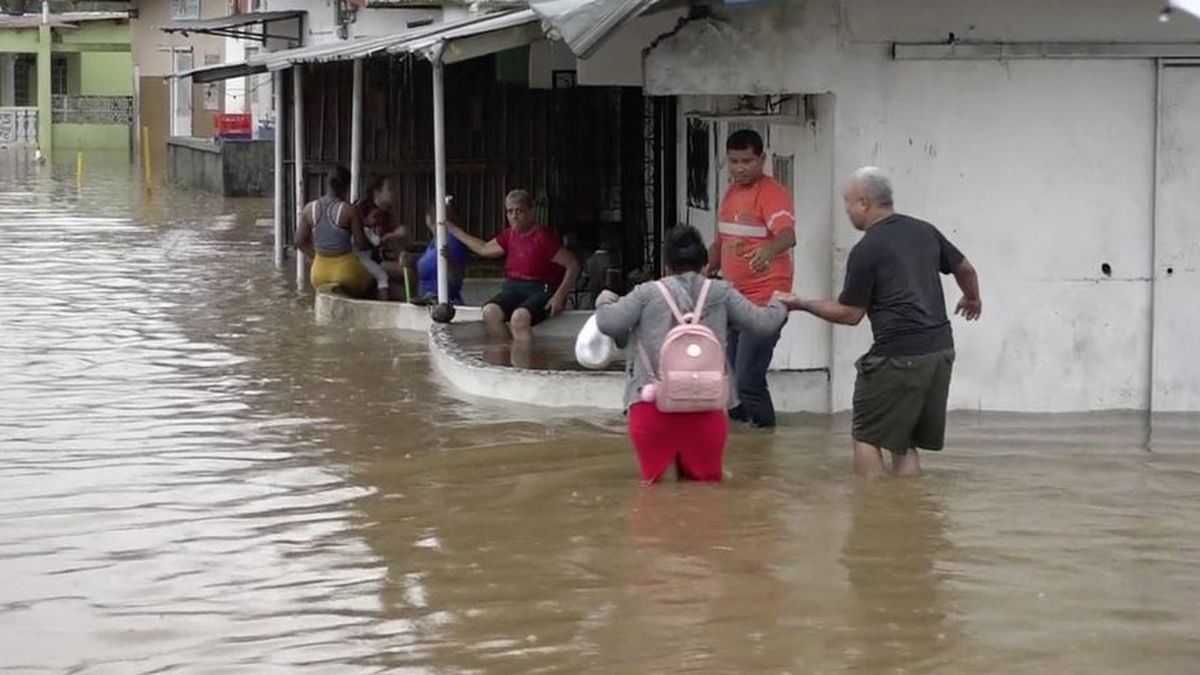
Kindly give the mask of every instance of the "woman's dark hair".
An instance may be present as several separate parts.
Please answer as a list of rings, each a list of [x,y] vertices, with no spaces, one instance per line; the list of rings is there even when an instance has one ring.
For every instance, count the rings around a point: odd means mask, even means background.
[[[343,166],[337,166],[328,174],[328,183],[330,192],[339,197],[345,197],[349,191],[351,180],[350,171]]]
[[[693,272],[701,272],[708,263],[708,253],[702,237],[697,229],[689,225],[679,225],[671,229],[667,236],[664,251],[665,261],[672,273]]]
[[[446,203],[446,221],[461,225],[454,208],[453,203]],[[431,196],[426,212],[427,218],[436,222],[436,198]]]

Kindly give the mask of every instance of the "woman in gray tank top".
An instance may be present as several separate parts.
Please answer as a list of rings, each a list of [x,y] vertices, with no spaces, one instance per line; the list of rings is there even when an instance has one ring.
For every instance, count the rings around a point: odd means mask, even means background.
[[[310,279],[314,288],[333,286],[355,297],[365,295],[376,282],[356,254],[356,250],[369,248],[359,213],[347,201],[350,182],[349,172],[339,165],[328,177],[329,192],[317,200],[306,205],[300,219],[300,225],[297,239],[299,248],[312,258]],[[386,287],[381,291],[386,294]]]

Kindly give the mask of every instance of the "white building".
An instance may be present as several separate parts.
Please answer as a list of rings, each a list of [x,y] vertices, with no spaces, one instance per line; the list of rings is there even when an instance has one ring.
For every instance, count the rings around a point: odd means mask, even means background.
[[[752,106],[798,96],[802,107],[756,123],[769,126],[772,152],[792,157],[790,171],[800,225],[796,264],[797,292],[825,297],[840,291],[847,253],[859,237],[841,213],[840,180],[861,164],[881,165],[895,178],[898,209],[934,222],[965,251],[981,273],[985,312],[980,324],[954,323],[959,354],[950,404],[955,408],[1044,412],[1110,409],[1200,410],[1200,363],[1186,346],[1200,324],[1199,218],[1186,199],[1200,183],[1200,23],[1179,10],[1164,23],[1159,0],[1012,1],[952,0],[810,0],[713,7],[660,33],[663,18],[651,16],[628,23],[605,42],[592,60],[643,51],[642,79],[647,93],[680,97],[680,213],[712,233],[717,196],[724,184],[714,167],[707,210],[687,207],[687,118],[714,121],[720,138],[729,125],[747,122],[736,97],[757,96]],[[793,317],[777,352],[776,365],[830,368],[830,409],[848,409],[855,376],[853,361],[870,343],[868,327],[831,329],[808,316]],[[640,75],[628,69],[592,68],[582,63],[580,84],[608,84]],[[959,292],[947,281],[947,301],[952,308]]]
[[[796,197],[800,244],[796,252],[797,292],[830,297],[840,289],[847,253],[859,237],[841,214],[840,180],[861,164],[880,165],[894,176],[899,210],[930,220],[963,249],[981,273],[985,310],[980,324],[954,323],[959,352],[951,402],[953,408],[1046,412],[1113,409],[1200,410],[1200,360],[1189,357],[1188,338],[1200,324],[1198,220],[1186,206],[1187,192],[1200,186],[1200,22],[1180,12],[1161,22],[1162,0],[1012,0],[814,0],[694,3],[690,10],[669,9],[631,18],[653,2],[629,0],[606,2],[550,0],[533,4],[554,37],[563,36],[581,57],[501,21],[505,40],[472,33],[469,58],[529,43],[529,87],[567,69],[578,87],[640,86],[646,96],[674,102],[673,216],[712,234],[723,187],[722,142],[730,128],[749,125],[763,130],[770,147],[769,169],[790,184]],[[342,38],[326,3],[272,0],[269,10],[307,8],[305,44],[328,43],[327,52],[293,50],[262,66],[278,74],[298,63],[317,70],[330,61],[385,57],[454,41],[436,34],[420,45],[407,37],[431,10],[361,10],[347,37],[384,34],[386,44]],[[848,409],[855,376],[853,362],[871,341],[868,327],[832,328],[810,317],[795,315],[777,351],[775,367],[810,370],[828,391],[818,412]],[[395,25],[365,18],[370,11],[389,12]],[[563,7],[583,10],[584,20],[573,24]],[[947,282],[947,303],[952,306],[959,292]]]

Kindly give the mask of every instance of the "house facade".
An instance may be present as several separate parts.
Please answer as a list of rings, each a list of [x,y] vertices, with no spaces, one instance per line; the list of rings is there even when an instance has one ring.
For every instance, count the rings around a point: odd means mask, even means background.
[[[134,83],[128,19],[124,12],[68,12],[55,14],[30,14],[0,16],[0,145],[40,147],[47,155],[56,147],[67,149],[129,150],[132,140]]]
[[[979,324],[955,323],[958,351],[952,408],[1041,412],[1132,409],[1166,412],[1200,410],[1200,364],[1188,355],[1190,336],[1200,324],[1200,304],[1184,301],[1200,290],[1200,221],[1186,206],[1186,194],[1200,184],[1200,22],[1179,10],[1164,16],[1162,1],[1138,0],[991,3],[981,0],[811,0],[709,6],[648,39],[636,20],[614,34],[594,57],[641,52],[641,70],[579,67],[582,85],[605,85],[639,76],[648,94],[677,97],[679,113],[679,208],[684,219],[712,233],[722,188],[720,140],[732,128],[747,124],[766,132],[776,168],[784,171],[796,197],[801,239],[795,257],[798,293],[827,297],[840,290],[847,254],[859,237],[841,213],[840,183],[856,166],[879,165],[894,177],[898,210],[930,220],[967,253],[981,274],[985,312]],[[832,328],[799,314],[790,320],[776,356],[776,366],[829,369],[829,410],[849,409],[855,377],[854,360],[871,342],[868,327]],[[687,190],[687,177],[706,174],[688,153],[698,146],[692,129],[711,133],[708,174]],[[947,282],[947,302],[951,307],[959,292]]]

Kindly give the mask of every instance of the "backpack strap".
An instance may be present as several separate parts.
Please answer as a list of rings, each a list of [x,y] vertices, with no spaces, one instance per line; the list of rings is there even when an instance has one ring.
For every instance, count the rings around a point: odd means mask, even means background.
[[[665,282],[661,280],[657,280],[654,284],[658,290],[670,309],[675,319],[679,323],[688,323],[687,318],[681,311],[670,292]]]
[[[693,313],[693,323],[700,323],[703,313],[703,311],[712,282],[712,278],[705,278],[703,282],[699,295],[697,299]]]
[[[681,324],[699,324],[712,282],[711,279],[705,278],[692,312],[683,313],[678,306],[666,285],[664,281],[660,280],[655,282],[657,288],[669,307],[677,322]]]

